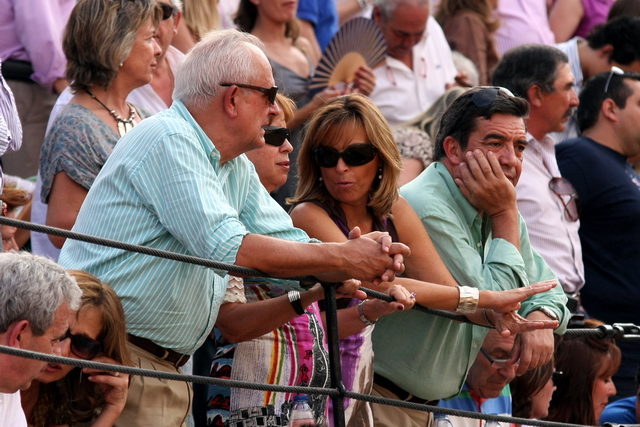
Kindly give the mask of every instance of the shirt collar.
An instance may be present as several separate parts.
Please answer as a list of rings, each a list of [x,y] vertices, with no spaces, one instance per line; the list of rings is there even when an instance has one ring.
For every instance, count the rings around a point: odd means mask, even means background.
[[[195,132],[202,147],[205,152],[210,159],[213,165],[220,165],[220,153],[201,127],[191,114],[183,103],[179,100],[175,100],[170,108],[183,119],[189,123]]]

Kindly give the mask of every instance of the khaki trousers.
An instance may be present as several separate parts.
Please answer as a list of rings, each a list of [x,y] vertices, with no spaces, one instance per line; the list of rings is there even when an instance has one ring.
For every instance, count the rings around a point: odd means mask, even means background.
[[[169,427],[186,426],[185,421],[191,410],[193,391],[190,383],[180,381],[164,380],[149,377],[133,376],[129,389],[126,405],[121,415],[113,427]],[[155,356],[136,346],[129,343],[129,346],[134,364],[140,368],[158,371],[176,373],[183,372],[170,363]]]
[[[403,408],[388,405],[372,403],[372,407],[375,427],[433,427],[433,417],[432,413]],[[374,383],[373,389],[371,395],[392,399],[399,399],[396,395],[385,388]]]

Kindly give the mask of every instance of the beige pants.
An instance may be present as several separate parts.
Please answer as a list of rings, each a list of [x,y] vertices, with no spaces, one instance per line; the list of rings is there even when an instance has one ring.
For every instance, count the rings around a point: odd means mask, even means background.
[[[191,409],[193,393],[190,383],[180,381],[164,380],[149,377],[133,376],[129,389],[126,405],[121,415],[113,427],[169,427],[186,426],[185,421]],[[160,359],[140,348],[129,343],[133,361],[136,366],[145,369],[175,373],[182,373],[180,369],[168,362]]]
[[[372,407],[375,427],[433,427],[433,417],[432,413],[403,408],[388,405],[372,403]],[[398,396],[386,389],[374,383],[373,389],[371,395],[392,399],[398,399]]]

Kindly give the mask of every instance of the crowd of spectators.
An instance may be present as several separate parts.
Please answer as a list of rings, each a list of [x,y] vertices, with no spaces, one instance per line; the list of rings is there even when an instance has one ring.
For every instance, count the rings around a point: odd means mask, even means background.
[[[1,225],[3,248],[0,252],[0,345],[50,354],[168,372],[291,386],[330,387],[324,289],[320,283],[301,284],[284,278],[305,275],[336,284],[342,382],[348,391],[447,408],[587,425],[608,421],[636,423],[640,343],[565,334],[566,329],[624,322],[639,324],[640,178],[633,166],[640,158],[640,0],[616,0],[87,0],[1,0],[0,37],[0,215],[115,240],[260,270],[268,277],[246,278],[199,266]],[[36,361],[0,353],[0,426],[289,426],[295,394],[192,384]],[[357,15],[373,20],[387,44],[386,61],[375,69],[360,65],[350,82],[313,92],[309,87],[322,53],[340,25]],[[346,399],[342,408],[347,427],[432,427],[435,418],[428,412]],[[308,401],[317,426],[333,425],[335,408],[326,396],[310,395]],[[415,304],[466,315],[468,324],[411,309]],[[366,298],[362,285],[395,297],[392,302]],[[475,426],[477,420],[450,416],[452,427]]]

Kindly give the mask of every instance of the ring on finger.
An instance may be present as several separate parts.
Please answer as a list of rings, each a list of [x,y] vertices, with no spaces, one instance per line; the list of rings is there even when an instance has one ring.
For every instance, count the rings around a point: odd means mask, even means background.
[[[413,292],[410,294],[410,298],[415,299],[416,299],[417,295],[417,294]]]

